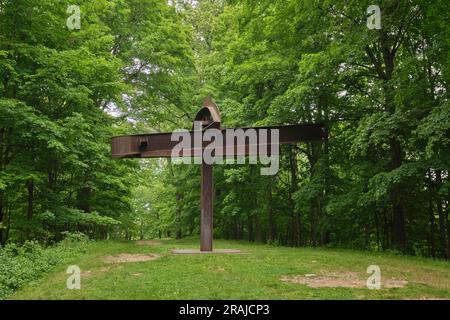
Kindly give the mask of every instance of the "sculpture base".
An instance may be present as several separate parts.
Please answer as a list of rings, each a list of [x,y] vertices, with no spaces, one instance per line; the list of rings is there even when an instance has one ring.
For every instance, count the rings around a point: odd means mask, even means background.
[[[201,251],[197,249],[174,249],[170,251],[175,254],[237,254],[242,252],[240,250],[232,249],[213,249],[213,251]]]

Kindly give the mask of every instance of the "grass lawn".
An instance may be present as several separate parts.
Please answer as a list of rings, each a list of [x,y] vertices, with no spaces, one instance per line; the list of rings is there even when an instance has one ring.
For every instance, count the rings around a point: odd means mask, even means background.
[[[69,290],[66,286],[66,280],[69,276],[65,271],[69,265],[60,265],[44,278],[30,283],[8,298],[12,299],[414,299],[441,298],[450,299],[450,263],[428,259],[358,251],[314,248],[288,248],[241,242],[216,240],[215,248],[229,248],[242,250],[242,254],[201,254],[183,255],[171,254],[171,249],[198,248],[198,239],[187,239],[182,241],[167,240],[145,245],[134,242],[103,241],[90,244],[86,253],[74,256],[73,263],[81,268],[81,290]],[[381,283],[394,283],[394,288],[383,287],[379,290],[369,290],[365,285],[366,280],[370,275],[365,272],[369,265],[378,265],[381,270]],[[117,263],[108,260],[107,256],[115,256],[123,253],[134,254],[158,254],[159,258],[149,261]]]

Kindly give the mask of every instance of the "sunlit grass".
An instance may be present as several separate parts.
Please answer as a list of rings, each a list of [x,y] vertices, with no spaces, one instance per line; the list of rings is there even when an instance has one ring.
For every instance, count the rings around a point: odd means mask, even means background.
[[[103,241],[92,244],[86,253],[73,259],[72,264],[78,265],[82,269],[81,290],[70,290],[66,288],[66,280],[69,275],[65,273],[68,265],[57,266],[53,272],[44,278],[29,284],[21,290],[12,295],[10,299],[405,299],[450,298],[450,264],[444,261],[357,251],[314,248],[295,248],[277,247],[251,243],[219,240],[215,242],[216,248],[230,248],[242,250],[242,254],[186,255],[171,254],[170,250],[177,248],[198,248],[198,239],[186,239],[181,241],[163,240],[160,245],[138,245],[134,242]],[[336,287],[326,288],[312,288],[306,285],[280,281],[281,277],[311,274],[320,275],[356,272],[359,279],[367,279],[366,269],[370,265],[378,265],[381,269],[382,279],[397,279],[409,281],[405,287],[392,289],[370,290],[365,287],[351,288]],[[103,257],[121,253],[155,253],[162,256],[158,259],[144,262],[110,263],[104,261]]]

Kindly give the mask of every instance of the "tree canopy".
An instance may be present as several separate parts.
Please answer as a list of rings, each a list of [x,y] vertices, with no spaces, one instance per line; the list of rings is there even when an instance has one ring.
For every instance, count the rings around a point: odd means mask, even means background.
[[[282,146],[279,173],[275,176],[260,176],[258,165],[215,165],[215,236],[293,246],[333,246],[375,250],[396,250],[410,254],[450,258],[449,174],[450,162],[450,27],[447,0],[379,0],[380,28],[369,28],[371,1],[267,0],[258,1],[210,0],[92,0],[78,1],[56,0],[0,0],[0,243],[37,239],[44,242],[58,241],[64,231],[81,231],[95,238],[120,237],[127,239],[153,237],[180,237],[199,234],[199,166],[180,165],[167,160],[113,160],[110,155],[109,141],[112,135],[189,129],[204,96],[212,95],[220,108],[224,125],[228,127],[322,122],[328,126],[329,140],[325,143],[306,143]],[[80,7],[80,29],[70,29],[67,25],[70,4]]]

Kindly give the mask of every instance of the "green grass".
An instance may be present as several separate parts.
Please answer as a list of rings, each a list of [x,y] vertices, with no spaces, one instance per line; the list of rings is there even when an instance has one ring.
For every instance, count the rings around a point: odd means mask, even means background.
[[[171,254],[170,249],[179,248],[198,248],[198,239],[189,239],[179,241],[163,240],[161,245],[153,246],[138,245],[134,242],[103,241],[91,244],[83,255],[76,254],[70,263],[78,265],[82,269],[81,290],[68,290],[66,286],[68,264],[56,266],[52,272],[39,280],[30,283],[12,295],[8,299],[399,299],[450,298],[450,263],[428,259],[358,251],[314,248],[289,248],[230,241],[215,241],[215,247],[240,249],[243,254],[185,255]],[[312,288],[306,285],[280,281],[280,277],[310,274],[322,275],[355,272],[360,279],[367,279],[366,268],[374,264],[380,266],[382,279],[399,279],[409,281],[405,287],[375,290],[370,290],[365,287],[353,288],[334,287],[328,288]],[[160,259],[145,262],[109,263],[104,261],[103,257],[121,253],[154,253],[162,255]]]

